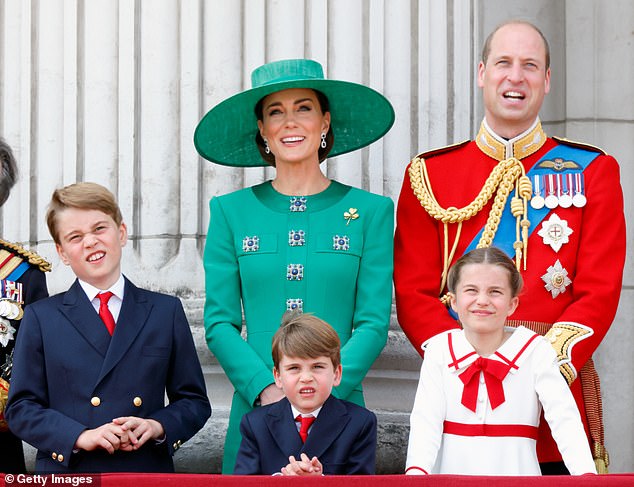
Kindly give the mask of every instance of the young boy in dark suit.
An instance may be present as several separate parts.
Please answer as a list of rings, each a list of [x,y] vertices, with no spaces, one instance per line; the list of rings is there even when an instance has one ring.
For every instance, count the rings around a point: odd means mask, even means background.
[[[234,475],[278,475],[375,474],[376,428],[376,416],[366,409],[349,402],[335,398],[330,392],[341,381],[340,340],[334,329],[322,320],[310,314],[287,315],[273,339],[272,348],[275,383],[287,396],[278,402],[254,410],[243,417],[241,425],[242,440],[237,457]]]
[[[137,288],[121,274],[121,253],[127,239],[127,230],[114,197],[105,187],[92,183],[77,183],[54,191],[47,214],[47,223],[61,260],[71,267],[77,279],[68,291],[32,304],[26,309],[16,346],[12,379],[6,416],[10,429],[18,436],[38,449],[35,469],[37,473],[116,472],[170,472],[174,470],[172,454],[203,426],[211,412],[203,377],[190,330],[181,303],[177,298]],[[170,403],[165,406],[165,393]]]

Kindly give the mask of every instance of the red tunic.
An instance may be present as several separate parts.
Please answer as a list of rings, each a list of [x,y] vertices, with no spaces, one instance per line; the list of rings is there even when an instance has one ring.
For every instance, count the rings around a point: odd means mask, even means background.
[[[566,349],[570,356],[563,359],[575,376],[601,342],[613,320],[618,305],[625,255],[626,233],[618,163],[613,157],[600,153],[584,171],[585,193],[587,204],[583,207],[553,208],[543,221],[555,214],[572,230],[568,241],[556,252],[538,233],[541,223],[534,228],[528,241],[527,269],[522,271],[524,286],[519,306],[510,319],[526,323],[532,322],[568,324],[590,332]],[[406,171],[397,211],[394,276],[398,321],[409,339],[422,356],[421,345],[431,337],[459,325],[437,298],[447,290],[440,290],[444,247],[443,223],[432,218],[422,206],[413,191]],[[440,206],[460,208],[469,205],[480,191],[492,170],[504,156],[493,158],[473,141],[423,155],[433,193]],[[459,257],[486,223],[491,205],[491,200],[481,211],[463,224],[453,263]],[[572,281],[556,298],[548,291],[542,278],[558,259]],[[539,462],[560,461],[561,457],[547,429],[538,442]],[[526,172],[559,142],[544,136],[539,149],[521,160]],[[570,386],[588,429],[580,381],[575,379]],[[449,224],[449,248],[456,237],[457,224]],[[530,132],[542,133],[539,122]],[[506,157],[512,156],[507,148]]]

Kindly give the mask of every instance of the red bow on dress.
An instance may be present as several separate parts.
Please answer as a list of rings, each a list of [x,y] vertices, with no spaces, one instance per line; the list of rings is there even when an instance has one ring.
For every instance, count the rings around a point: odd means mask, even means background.
[[[492,409],[494,409],[505,402],[505,397],[502,382],[510,370],[510,365],[494,360],[480,357],[463,372],[459,376],[464,385],[461,403],[466,407],[474,412],[476,411],[479,383],[480,372],[483,372],[488,394]]]

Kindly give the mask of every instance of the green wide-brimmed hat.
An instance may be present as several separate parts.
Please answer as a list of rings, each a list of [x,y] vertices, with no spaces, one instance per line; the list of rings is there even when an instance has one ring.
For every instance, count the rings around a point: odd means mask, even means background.
[[[306,59],[293,59],[269,63],[255,69],[252,74],[252,88],[228,98],[211,109],[200,121],[194,133],[194,144],[201,157],[222,165],[247,167],[268,165],[260,155],[255,140],[258,129],[254,109],[258,101],[270,94],[290,88],[307,88],[320,91],[328,98],[334,144],[328,156],[337,156],[366,146],[383,136],[393,126],[395,115],[390,102],[382,95],[373,89],[356,83],[325,79],[322,67],[318,62]]]

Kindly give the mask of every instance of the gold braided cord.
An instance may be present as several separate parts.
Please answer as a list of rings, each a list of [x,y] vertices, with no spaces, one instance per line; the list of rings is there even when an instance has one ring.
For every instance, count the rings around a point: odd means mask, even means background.
[[[517,159],[507,159],[500,162],[492,171],[480,192],[470,204],[462,208],[450,208],[444,209],[438,203],[433,193],[429,179],[426,166],[423,159],[417,157],[412,160],[409,170],[409,176],[412,189],[423,207],[432,217],[445,223],[453,223],[465,221],[476,215],[485,206],[504,177],[509,167],[512,167]]]
[[[441,278],[441,283],[439,293],[441,293],[445,286],[448,272],[448,264],[453,261],[454,256],[456,251],[460,236],[462,227],[462,222],[458,222],[456,234],[453,245],[448,255],[447,251],[449,247],[448,236],[448,223],[444,223],[444,261],[443,272]]]
[[[518,180],[516,186],[516,194],[511,204],[512,213],[516,218],[516,241],[523,242],[523,269],[526,270],[528,246],[528,243],[530,222],[527,218],[528,212],[528,203],[532,195],[532,185],[530,180],[525,174],[522,165],[522,175]],[[515,207],[512,206],[515,202]]]
[[[521,173],[522,169],[515,166],[508,166],[503,173],[498,184],[497,190],[492,207],[477,248],[490,247],[497,231],[505,205],[509,195],[513,189],[515,181]],[[510,159],[501,162],[498,166],[507,161],[511,161],[514,159]]]
[[[532,186],[521,162],[514,157],[500,161],[492,170],[479,193],[473,201],[462,208],[449,207],[442,208],[434,195],[424,158],[416,157],[412,161],[408,171],[413,192],[426,212],[435,219],[444,223],[443,269],[441,280],[440,294],[444,288],[450,263],[453,259],[460,235],[462,222],[471,218],[481,211],[495,193],[493,204],[477,248],[490,247],[496,234],[509,194],[515,189],[515,195],[511,202],[511,210],[516,219],[516,239],[514,246],[516,253],[516,264],[519,270],[523,255],[525,270],[526,262],[529,222],[526,218],[528,202],[532,193]],[[450,223],[458,223],[457,232],[449,252],[449,239],[448,235]],[[440,299],[447,302],[446,296]]]
[[[47,272],[51,270],[51,264],[46,260],[34,252],[26,249],[21,246],[21,245],[0,239],[0,245],[10,249],[22,257],[24,257],[28,260],[29,264],[36,266],[43,272]]]
[[[599,474],[608,474],[609,455],[605,445],[602,402],[599,377],[591,357],[580,370],[579,377],[582,387],[582,395],[583,395],[593,456],[597,470]]]

